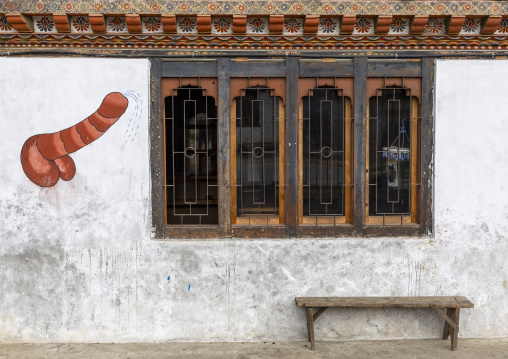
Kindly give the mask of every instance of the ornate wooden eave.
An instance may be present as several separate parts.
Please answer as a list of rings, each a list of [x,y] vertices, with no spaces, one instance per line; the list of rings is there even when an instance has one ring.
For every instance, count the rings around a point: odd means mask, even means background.
[[[385,51],[415,50],[420,51],[435,50],[456,52],[473,50],[490,51],[506,50],[508,45],[508,1],[366,1],[348,2],[326,1],[232,1],[88,0],[0,1],[0,51],[24,48],[92,48],[188,50],[198,51],[209,50],[310,50],[350,50]]]

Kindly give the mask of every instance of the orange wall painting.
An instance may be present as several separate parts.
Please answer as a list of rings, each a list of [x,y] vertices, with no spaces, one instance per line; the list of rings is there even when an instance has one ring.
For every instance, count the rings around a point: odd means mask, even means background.
[[[22,148],[20,157],[23,170],[30,180],[41,187],[50,187],[55,185],[60,178],[66,181],[71,180],[77,171],[73,160],[68,154],[75,152],[99,138],[124,114],[127,109],[129,102],[125,96],[118,92],[113,92],[106,95],[100,106],[91,116],[71,127],[55,133],[34,135],[27,139]]]

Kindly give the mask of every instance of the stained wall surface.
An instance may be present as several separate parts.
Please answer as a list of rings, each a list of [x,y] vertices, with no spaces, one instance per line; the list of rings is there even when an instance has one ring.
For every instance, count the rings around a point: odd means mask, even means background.
[[[0,342],[106,342],[306,340],[305,312],[294,304],[294,296],[370,296],[465,295],[475,303],[475,309],[461,311],[461,337],[508,337],[508,187],[505,182],[508,177],[508,84],[508,61],[443,60],[437,62],[436,99],[435,193],[435,237],[427,238],[316,239],[312,240],[180,240],[158,241],[151,238],[151,211],[148,118],[149,61],[141,59],[0,58],[0,126],[2,158],[0,185]],[[34,134],[56,132],[74,125],[95,111],[105,95],[113,91],[129,94],[129,109],[100,139],[72,154],[77,170],[75,178],[46,189],[29,181],[21,169],[20,150],[25,140]],[[438,338],[442,330],[442,320],[430,310],[377,309],[355,310],[328,310],[316,324],[316,335],[320,340],[351,339]]]

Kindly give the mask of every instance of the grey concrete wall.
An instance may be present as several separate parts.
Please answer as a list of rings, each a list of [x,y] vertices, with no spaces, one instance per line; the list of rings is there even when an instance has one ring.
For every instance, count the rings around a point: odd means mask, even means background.
[[[294,304],[294,296],[465,295],[475,303],[476,309],[462,311],[461,337],[508,337],[508,262],[508,185],[508,142],[504,139],[508,134],[508,61],[439,61],[437,65],[436,102],[435,211],[435,238],[373,238],[367,239],[156,241],[151,238],[148,115],[149,63],[145,60],[0,58],[0,129],[2,157],[0,185],[0,342],[97,342],[306,340],[305,312]],[[133,107],[97,141],[72,155],[78,171],[72,182],[60,182],[53,188],[40,188],[28,180],[22,171],[19,158],[24,140],[35,134],[63,130],[90,115],[108,92],[138,91],[143,110],[138,135],[125,144]],[[316,324],[317,337],[323,340],[346,339],[439,338],[443,321],[431,310],[370,310],[329,310]]]

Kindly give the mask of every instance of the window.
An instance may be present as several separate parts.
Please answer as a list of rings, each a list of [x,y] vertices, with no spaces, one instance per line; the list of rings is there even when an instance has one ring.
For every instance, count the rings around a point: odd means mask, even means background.
[[[217,114],[216,97],[216,79],[202,78],[182,78],[176,79],[166,78],[162,80],[163,96],[163,116],[162,120],[164,151],[164,196],[166,200],[165,213],[165,222],[169,225],[187,225],[218,224],[217,146]]]
[[[367,143],[366,155],[367,159],[366,181],[367,185],[366,216],[368,224],[400,225],[418,222],[418,212],[420,179],[419,145],[420,112],[421,78],[374,78],[367,81],[368,98]]]
[[[353,82],[351,78],[299,78],[300,109],[299,114],[299,157],[298,161],[299,171],[299,225],[325,226],[351,223],[352,197],[352,157],[353,151],[352,112]]]
[[[362,57],[353,59],[305,59],[294,57],[279,59],[258,58],[250,59],[224,56],[216,59],[153,59],[152,64],[152,214],[156,238],[273,237],[419,236],[432,234],[432,179],[431,162],[433,147],[432,116],[433,59],[381,60]]]
[[[233,78],[231,82],[230,92],[231,96],[230,152],[231,174],[231,221],[233,225],[260,226],[280,225],[285,223],[285,110],[283,100],[280,92],[285,92],[285,80],[277,78]]]

